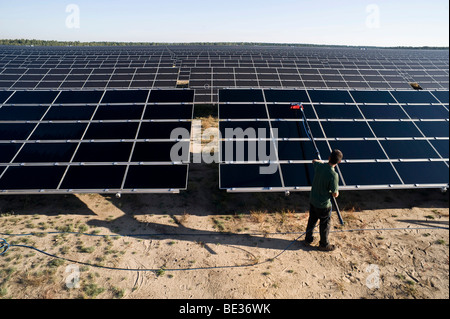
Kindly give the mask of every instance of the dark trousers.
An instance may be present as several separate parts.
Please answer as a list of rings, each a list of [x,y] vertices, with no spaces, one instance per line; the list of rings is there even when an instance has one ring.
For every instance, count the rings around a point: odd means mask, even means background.
[[[332,207],[326,208],[325,209],[321,208],[316,208],[311,203],[310,208],[310,214],[306,232],[306,236],[305,240],[308,242],[313,242],[314,238],[313,233],[319,219],[320,221],[320,246],[325,247],[329,245],[328,238],[331,226],[330,220],[331,220]]]

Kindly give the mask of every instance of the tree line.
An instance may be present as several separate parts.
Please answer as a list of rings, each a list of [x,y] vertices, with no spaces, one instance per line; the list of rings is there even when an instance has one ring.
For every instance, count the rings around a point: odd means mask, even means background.
[[[374,48],[397,49],[420,49],[433,50],[450,49],[447,47],[431,47],[427,46],[421,47],[386,47],[364,46],[327,45],[309,44],[271,43],[234,42],[213,42],[215,43],[205,42],[179,43],[168,43],[146,42],[109,42],[105,41],[95,42],[65,41],[27,39],[0,39],[0,45],[7,46],[43,46],[76,47],[110,46],[116,47],[123,46],[184,46],[188,45],[195,46],[269,46],[292,47],[323,47],[346,48],[355,48],[366,49]]]

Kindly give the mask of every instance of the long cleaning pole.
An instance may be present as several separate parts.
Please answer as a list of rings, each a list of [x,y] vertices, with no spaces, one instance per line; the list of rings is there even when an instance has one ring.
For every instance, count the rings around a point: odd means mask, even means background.
[[[305,114],[303,105],[299,103],[301,112],[302,112],[303,122],[306,126],[305,125],[305,129],[309,138],[312,142],[319,160],[322,160],[321,155],[311,131],[307,118]],[[344,225],[345,223],[342,217],[336,198],[332,196],[331,198],[336,209],[337,214],[341,225]]]

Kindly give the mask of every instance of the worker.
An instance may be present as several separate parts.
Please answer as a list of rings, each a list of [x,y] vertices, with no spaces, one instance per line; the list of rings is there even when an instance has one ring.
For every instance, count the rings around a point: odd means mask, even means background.
[[[319,250],[324,251],[333,251],[336,247],[330,244],[328,239],[331,223],[330,224],[332,210],[331,195],[336,199],[339,195],[339,178],[335,168],[343,160],[343,153],[339,150],[334,150],[330,155],[328,163],[323,162],[319,160],[314,160],[313,163],[315,173],[310,196],[310,214],[306,232],[305,245],[310,246],[314,239],[314,230],[318,221],[320,220],[320,237]]]

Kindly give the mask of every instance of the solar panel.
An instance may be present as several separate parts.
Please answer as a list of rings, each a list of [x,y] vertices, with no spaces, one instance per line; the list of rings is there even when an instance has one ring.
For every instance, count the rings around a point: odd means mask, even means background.
[[[65,48],[55,47],[40,48],[36,47],[0,47],[0,89],[53,90],[95,90],[102,91],[110,88],[130,89],[176,88],[180,80],[189,87],[195,89],[195,102],[208,104],[217,102],[218,89],[229,88],[296,88],[379,90],[390,90],[394,89],[411,90],[411,83],[416,83],[425,90],[449,90],[448,50],[411,50],[339,48],[320,48],[260,46],[150,46],[148,47],[97,47],[87,48],[69,47]],[[386,99],[378,102],[385,103]]]
[[[194,91],[182,90],[49,91],[3,91],[0,97],[4,100],[0,107],[0,194],[111,193],[178,192],[187,188],[191,123],[193,115]],[[171,153],[174,148],[180,151],[174,159]],[[182,129],[182,135],[172,133],[176,129]]]
[[[337,168],[342,189],[448,188],[449,109],[445,101],[448,92],[435,94],[437,91],[401,91],[309,90],[249,90],[227,89],[219,91],[219,124],[221,136],[220,188],[232,192],[297,191],[309,191],[314,173],[310,162],[317,157],[311,138],[315,141],[323,158],[327,158],[333,149],[343,150],[345,160]],[[302,104],[307,119],[303,119],[300,107],[292,107],[292,103]],[[306,123],[310,126],[312,137],[306,129]]]
[[[129,192],[138,191],[151,192],[186,189],[189,156],[182,153],[174,163],[170,157],[170,150],[178,143],[188,148],[188,137],[174,138],[171,133],[178,127],[189,134],[193,112],[193,103],[215,104],[219,102],[220,131],[224,136],[227,128],[234,132],[240,128],[249,133],[266,132],[264,136],[244,137],[244,145],[239,145],[235,137],[221,142],[220,186],[225,189],[305,189],[309,187],[312,172],[310,162],[315,154],[299,113],[291,110],[291,102],[302,103],[312,133],[323,156],[333,148],[341,148],[346,155],[346,161],[339,166],[342,188],[419,187],[442,186],[448,173],[449,87],[448,50],[399,50],[340,48],[317,48],[257,46],[181,46],[120,47],[0,47],[0,187],[0,193]],[[424,166],[432,170],[427,178],[409,179],[408,168],[422,170]],[[269,177],[254,174],[274,163],[279,173]],[[254,159],[247,154],[249,149],[262,154],[263,159]],[[423,90],[414,92],[411,82],[417,82]],[[237,158],[237,150],[243,147],[245,157]],[[254,149],[253,141],[264,141]],[[196,89],[175,89],[179,86]],[[225,149],[234,150],[230,156]]]

